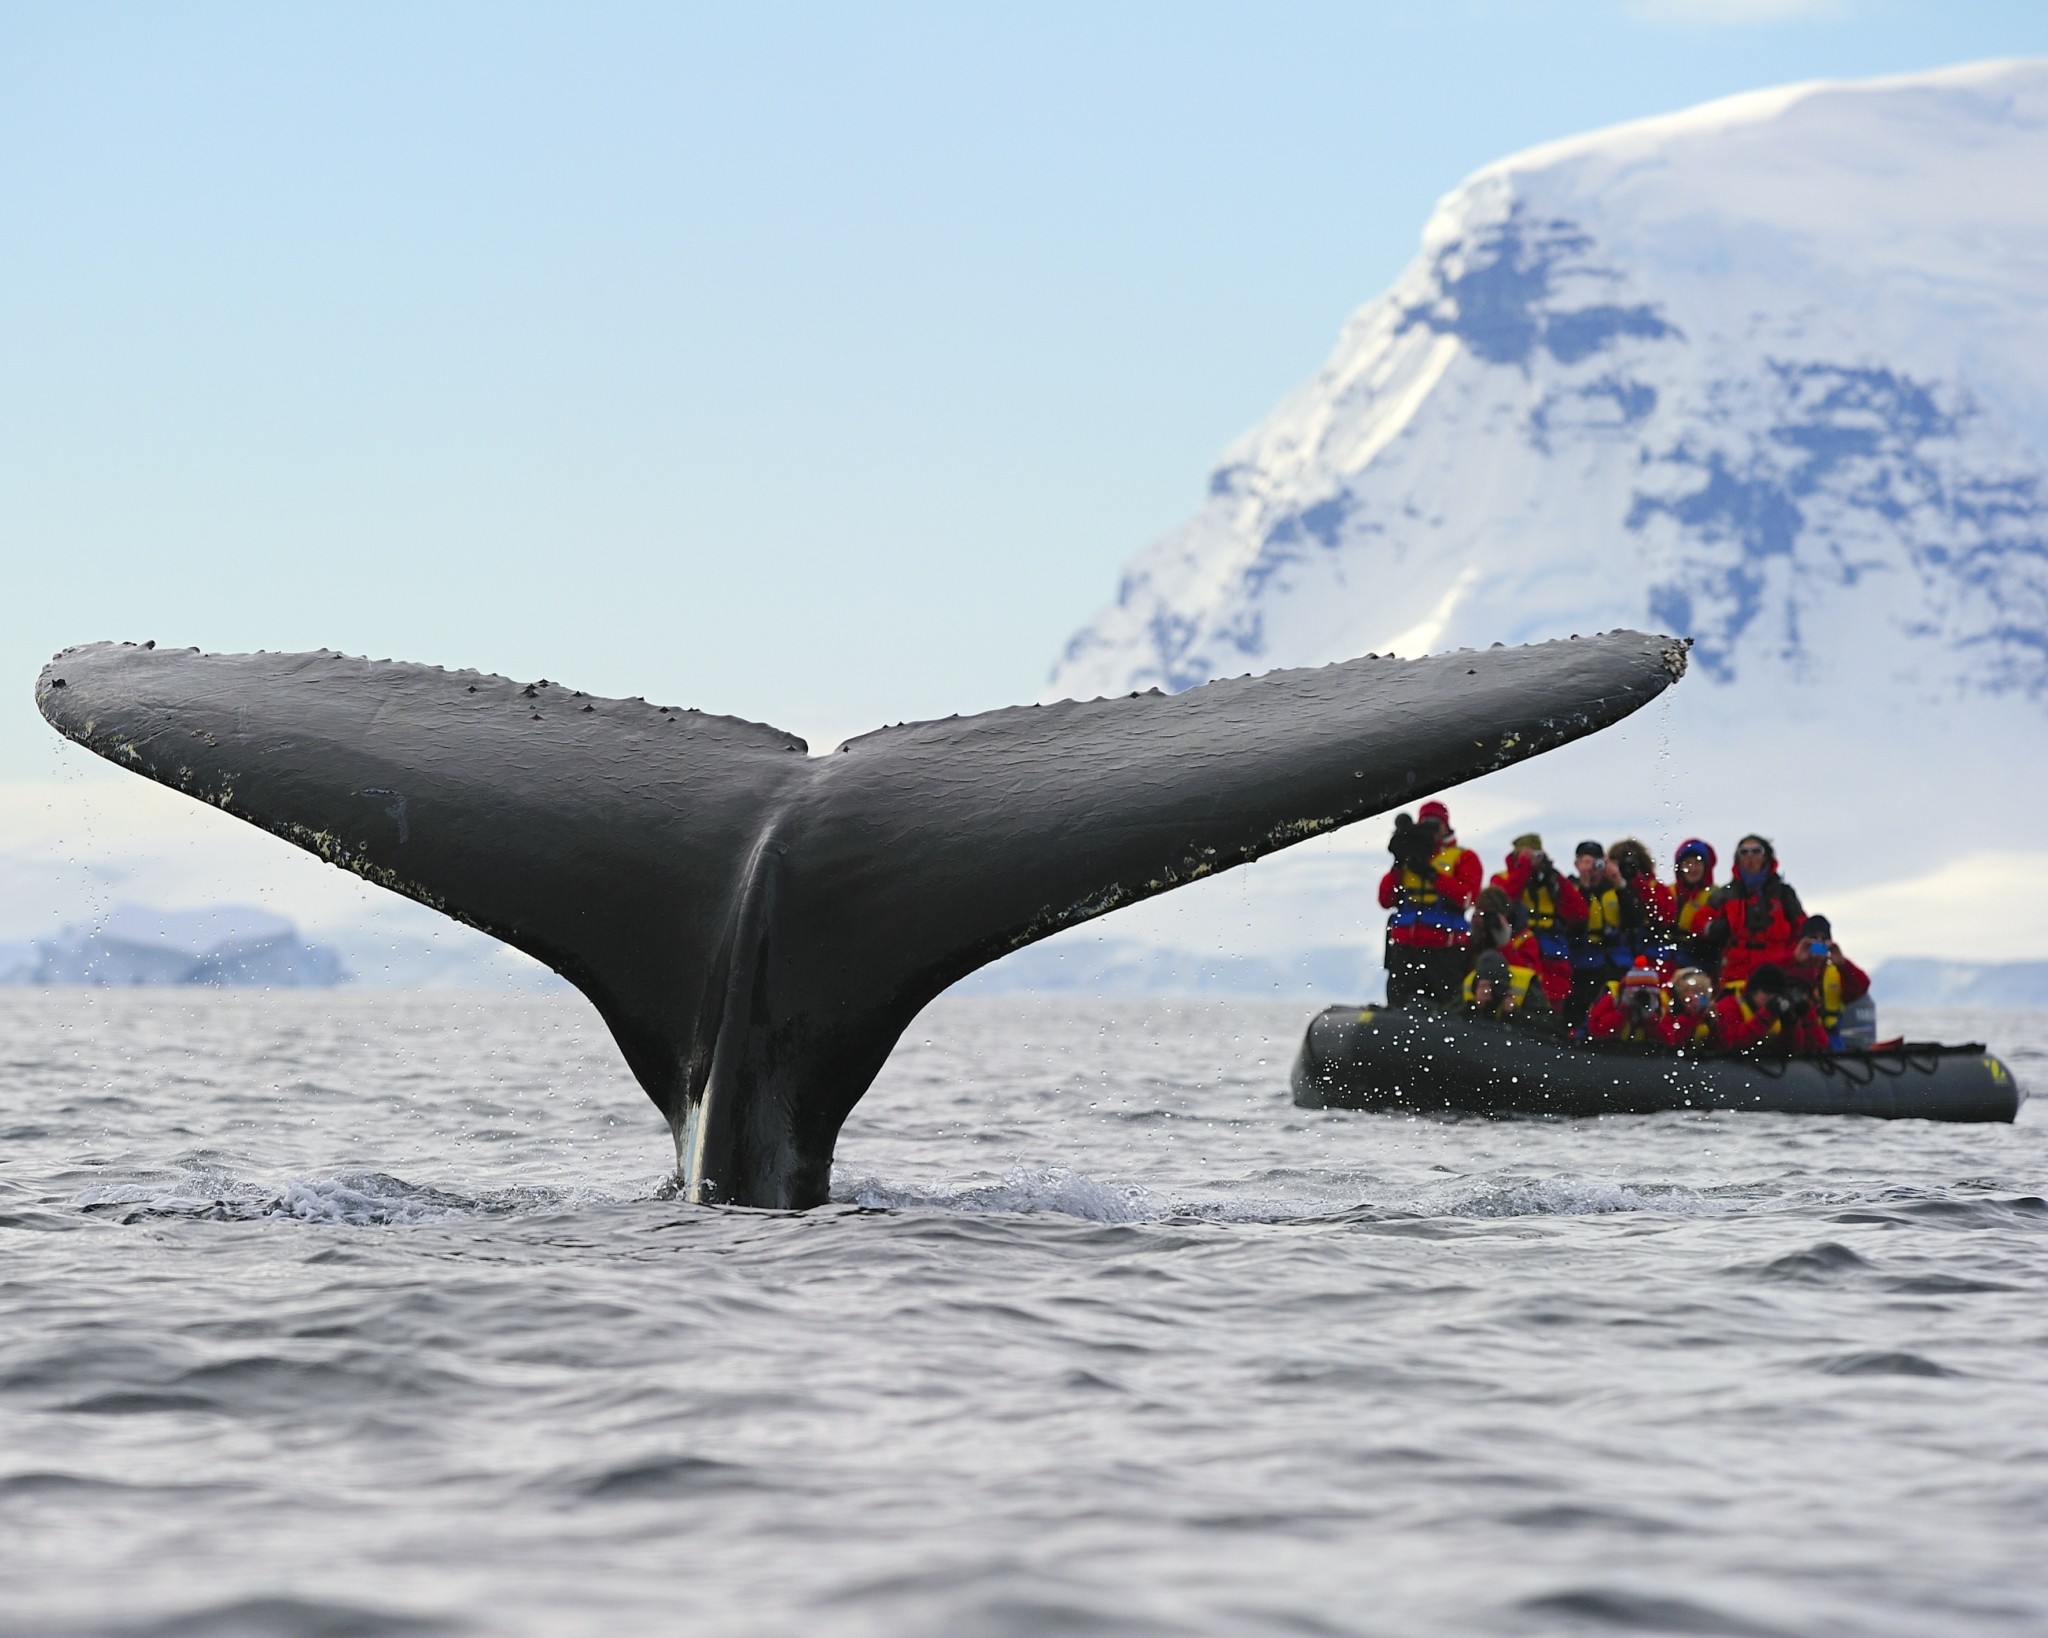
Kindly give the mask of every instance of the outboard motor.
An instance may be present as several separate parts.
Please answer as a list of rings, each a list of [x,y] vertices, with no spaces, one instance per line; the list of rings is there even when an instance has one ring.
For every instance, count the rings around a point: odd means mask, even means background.
[[[1855,1001],[1844,1004],[1837,1020],[1837,1030],[1845,1050],[1866,1050],[1875,1045],[1878,1038],[1878,1024],[1876,1004],[1873,996],[1867,993]]]

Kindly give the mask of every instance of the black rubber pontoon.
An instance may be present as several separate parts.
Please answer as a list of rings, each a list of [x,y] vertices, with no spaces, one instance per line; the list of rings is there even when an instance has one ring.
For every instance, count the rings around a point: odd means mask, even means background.
[[[1977,1122],[2012,1122],[2024,1096],[2006,1065],[1981,1046],[1907,1043],[1864,1051],[1792,1059],[1723,1054],[1690,1057],[1626,1043],[1581,1043],[1507,1023],[1421,1006],[1394,1009],[1346,1006],[1328,1008],[1310,1023],[1292,1071],[1293,1100],[1298,1107],[1581,1116],[1700,1109]]]

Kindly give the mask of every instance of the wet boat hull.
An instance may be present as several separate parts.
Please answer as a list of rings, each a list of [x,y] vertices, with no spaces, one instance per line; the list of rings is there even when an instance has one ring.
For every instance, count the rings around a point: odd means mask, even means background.
[[[1964,1121],[2013,1121],[2024,1096],[2006,1065],[1979,1045],[1905,1044],[1880,1050],[1777,1060],[1741,1055],[1686,1056],[1620,1043],[1576,1043],[1509,1024],[1423,1008],[1392,1008],[1330,1007],[1310,1023],[1292,1071],[1293,1102],[1302,1107],[1585,1116],[1697,1109]]]

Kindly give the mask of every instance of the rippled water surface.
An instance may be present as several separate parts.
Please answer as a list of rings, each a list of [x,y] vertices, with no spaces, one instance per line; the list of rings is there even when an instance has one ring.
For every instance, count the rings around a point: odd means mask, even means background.
[[[2012,1128],[1701,1114],[1500,1123],[1293,1110],[1285,1072],[1310,1007],[1264,1003],[943,1001],[918,1022],[842,1139],[832,1207],[800,1217],[694,1208],[664,1198],[670,1143],[589,1010],[573,1000],[186,996],[14,991],[0,1009],[0,1616],[11,1633],[380,1633],[2023,1633],[2048,1628],[2048,1123],[2036,1105]],[[1917,1033],[1988,1040],[2042,1090],[2048,1017],[1893,1015]]]

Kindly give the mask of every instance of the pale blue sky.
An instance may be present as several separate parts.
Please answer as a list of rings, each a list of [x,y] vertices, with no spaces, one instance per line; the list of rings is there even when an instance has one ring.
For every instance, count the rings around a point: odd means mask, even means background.
[[[1718,0],[1586,4],[1102,5],[1079,6],[27,6],[0,7],[0,552],[0,779],[49,775],[57,752],[28,701],[35,669],[60,643],[113,636],[219,648],[323,646],[482,667],[757,716],[825,741],[874,723],[1031,698],[1062,641],[1111,594],[1122,559],[1193,509],[1211,457],[1320,362],[1344,317],[1399,272],[1434,200],[1476,165],[1533,142],[1770,83],[2048,52],[2048,5]]]

